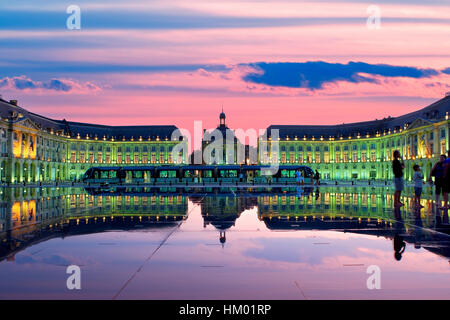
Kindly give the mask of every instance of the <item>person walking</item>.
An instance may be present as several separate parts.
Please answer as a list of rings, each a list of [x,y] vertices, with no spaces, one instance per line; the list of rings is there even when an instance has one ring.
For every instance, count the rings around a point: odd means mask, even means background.
[[[301,184],[302,186],[303,184],[303,176],[301,172],[299,171],[301,170],[296,170],[296,180],[297,186]]]
[[[395,188],[394,197],[394,206],[403,206],[404,204],[400,202],[401,193],[404,189],[403,170],[405,166],[401,160],[401,155],[399,150],[394,150],[393,155],[394,159],[392,163],[392,167],[394,176],[394,184]]]
[[[414,185],[414,189],[415,193],[414,200],[413,204],[417,207],[423,208],[423,207],[420,203],[421,194],[422,194],[423,183],[423,179],[424,177],[420,167],[417,163],[413,167],[414,173],[413,177]]]
[[[315,184],[318,186],[320,183],[320,174],[316,168],[314,179],[315,177]]]
[[[441,156],[440,154],[440,159],[433,167],[430,173],[429,180],[429,181],[432,186],[433,183],[432,178],[434,175],[435,195],[435,203],[437,208],[440,208],[440,198],[441,192],[443,195],[444,179],[445,171],[446,167],[445,162],[447,157],[443,154]]]
[[[445,168],[444,173],[443,184],[443,188],[442,193],[443,191],[444,204],[443,209],[448,209],[448,195],[450,192],[450,151],[449,149],[447,158],[444,162]]]

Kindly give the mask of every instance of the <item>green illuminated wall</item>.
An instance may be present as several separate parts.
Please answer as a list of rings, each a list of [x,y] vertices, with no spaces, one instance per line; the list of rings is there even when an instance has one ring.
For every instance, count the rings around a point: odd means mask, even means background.
[[[353,138],[331,139],[315,138],[284,137],[279,139],[279,152],[278,159],[274,159],[267,156],[258,159],[260,163],[267,163],[271,161],[277,161],[281,164],[304,164],[320,172],[322,179],[343,180],[366,180],[370,179],[383,180],[392,178],[391,164],[393,151],[399,149],[405,161],[405,178],[411,180],[413,174],[412,169],[413,165],[417,163],[421,166],[425,176],[428,176],[433,165],[439,158],[439,154],[446,154],[449,149],[449,129],[450,121],[446,120],[441,122],[394,132],[389,131],[375,136],[361,136]],[[258,141],[270,145],[273,141],[267,140]]]

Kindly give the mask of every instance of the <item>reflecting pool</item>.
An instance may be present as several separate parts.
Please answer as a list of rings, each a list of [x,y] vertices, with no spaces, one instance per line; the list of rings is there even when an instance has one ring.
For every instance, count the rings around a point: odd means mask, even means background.
[[[403,198],[404,207],[393,209],[393,197],[391,188],[320,186],[320,188],[219,188],[153,188],[8,188],[0,189],[0,299],[54,298],[71,299],[401,299],[450,299],[450,228],[447,210],[436,209],[431,191],[425,187],[421,209],[412,206],[412,191],[408,187]],[[81,289],[68,290],[66,268],[71,265],[79,266],[81,273]],[[379,289],[370,286],[372,273],[370,266],[376,266]]]

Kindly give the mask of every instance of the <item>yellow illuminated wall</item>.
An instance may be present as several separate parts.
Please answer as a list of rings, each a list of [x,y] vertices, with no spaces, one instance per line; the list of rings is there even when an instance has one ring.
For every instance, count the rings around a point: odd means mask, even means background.
[[[31,159],[36,159],[36,135],[28,135],[27,140],[27,144],[26,148],[27,152],[27,155],[25,155],[25,151],[23,157],[27,157]]]
[[[21,209],[20,201],[19,203],[18,201],[14,203],[12,207],[12,220],[15,225],[19,223],[20,223]]]
[[[15,158],[19,158],[21,157],[22,149],[22,136],[21,132],[15,131],[13,133],[13,154]]]
[[[36,202],[35,200],[32,200],[28,201],[24,201],[20,202],[18,201],[14,202],[14,203],[11,210],[12,212],[12,220],[15,227],[21,225],[22,222],[34,222],[36,219]]]
[[[29,135],[25,135],[18,131],[14,131],[13,144],[13,154],[15,158],[25,158],[36,159],[36,134]]]

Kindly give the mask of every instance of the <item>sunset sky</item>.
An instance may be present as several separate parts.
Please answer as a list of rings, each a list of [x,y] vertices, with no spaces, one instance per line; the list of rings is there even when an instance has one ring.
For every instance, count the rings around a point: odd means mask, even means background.
[[[412,1],[388,0],[365,2],[353,0],[308,2],[289,0],[200,0],[192,1],[170,0],[153,1],[135,0],[93,0],[46,0],[0,1],[0,92],[5,100],[16,99],[23,108],[53,118],[113,125],[172,124],[191,130],[194,120],[202,120],[205,128],[216,127],[222,104],[231,128],[265,128],[271,124],[334,124],[394,116],[413,111],[441,98],[450,90],[450,1]],[[81,8],[81,30],[68,30],[66,8],[73,3]],[[367,28],[368,6],[376,4],[381,11],[380,29]]]

